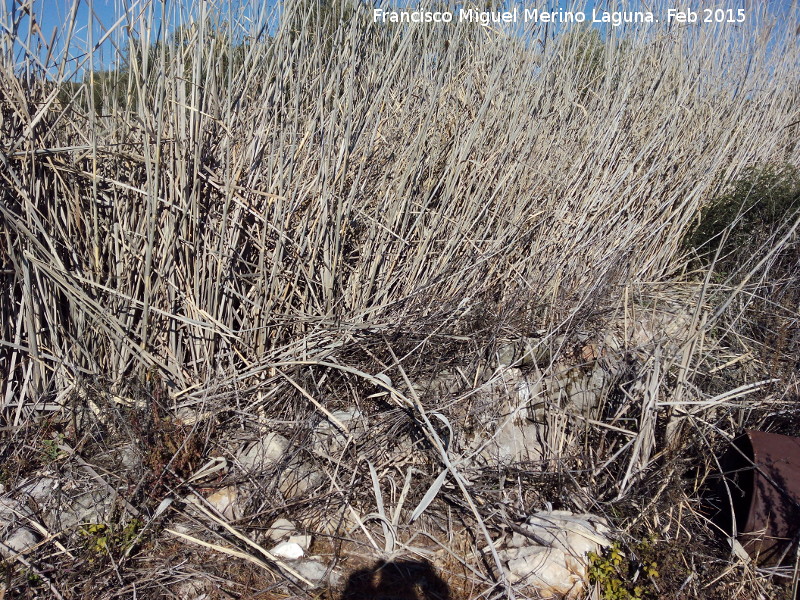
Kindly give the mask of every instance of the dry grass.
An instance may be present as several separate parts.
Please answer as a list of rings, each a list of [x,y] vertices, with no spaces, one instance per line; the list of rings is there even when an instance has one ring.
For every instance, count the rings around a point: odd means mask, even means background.
[[[674,566],[675,581],[664,592],[711,598],[751,597],[770,586],[763,573],[730,562],[697,510],[695,496],[714,450],[740,426],[776,414],[795,419],[796,368],[776,369],[743,330],[747,305],[770,290],[772,269],[796,248],[798,220],[785,223],[737,278],[718,283],[708,267],[689,273],[681,244],[697,213],[745,169],[760,162],[800,164],[797,24],[754,9],[745,25],[716,28],[656,25],[647,32],[613,33],[585,60],[592,36],[567,33],[527,45],[519,35],[480,26],[396,27],[373,24],[367,7],[339,6],[319,14],[289,0],[279,18],[248,5],[225,11],[211,1],[190,15],[167,3],[164,15],[182,26],[171,39],[157,25],[162,5],[146,2],[106,32],[119,49],[111,73],[100,73],[89,38],[82,58],[69,63],[57,48],[81,45],[76,11],[54,41],[46,38],[18,1],[0,10],[0,391],[6,484],[47,465],[37,447],[60,434],[84,457],[130,440],[145,454],[142,473],[110,484],[146,515],[149,529],[127,556],[112,556],[93,577],[85,549],[74,563],[62,553],[19,558],[24,570],[7,568],[9,588],[78,598],[95,584],[103,596],[161,597],[195,568],[168,564],[171,551],[192,553],[187,566],[204,560],[218,597],[269,597],[288,574],[218,523],[203,521],[215,545],[254,559],[231,563],[160,537],[159,502],[186,492],[186,480],[213,454],[268,427],[300,440],[333,411],[354,404],[370,415],[370,436],[340,457],[312,457],[329,473],[324,494],[281,507],[266,480],[243,482],[260,490],[238,530],[249,537],[286,511],[314,522],[334,511],[362,516],[361,528],[331,533],[330,549],[358,543],[371,558],[394,545],[399,553],[437,557],[459,598],[512,596],[486,540],[503,527],[498,506],[514,517],[546,504],[604,513],[633,539],[655,531],[668,553],[701,537],[701,550]],[[477,388],[498,375],[489,368],[499,342],[540,331],[574,346],[578,331],[601,332],[614,325],[639,365],[594,422],[551,411],[553,460],[503,471],[460,462],[446,444],[438,413],[461,435]],[[654,345],[638,347],[629,335],[637,319],[678,305],[688,318],[676,331],[657,330]],[[798,320],[788,292],[772,322],[781,366],[792,351]],[[417,524],[398,527],[444,468],[449,481]],[[452,392],[419,394],[412,384],[448,369],[459,374]],[[396,466],[390,444],[403,432],[419,442],[407,464]],[[398,507],[398,492],[413,469],[419,480]],[[383,397],[374,374],[386,372],[395,384]],[[202,418],[187,424],[176,420],[182,409],[199,409]],[[363,517],[396,508],[395,523]],[[699,565],[703,552],[720,568]],[[306,595],[296,586],[273,593]],[[416,547],[420,535],[436,552]],[[25,589],[23,570],[37,582]],[[781,289],[798,287],[790,275]]]

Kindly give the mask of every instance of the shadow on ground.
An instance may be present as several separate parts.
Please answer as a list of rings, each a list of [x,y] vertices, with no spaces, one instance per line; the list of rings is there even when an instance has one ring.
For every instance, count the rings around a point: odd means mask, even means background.
[[[354,571],[349,577],[341,600],[451,600],[449,587],[436,573],[431,564],[426,561],[378,561],[373,567]]]

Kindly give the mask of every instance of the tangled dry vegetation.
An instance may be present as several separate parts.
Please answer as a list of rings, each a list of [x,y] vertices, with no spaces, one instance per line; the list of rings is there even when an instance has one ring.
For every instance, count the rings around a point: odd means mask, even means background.
[[[797,434],[798,260],[799,60],[795,21],[760,13],[740,27],[654,27],[601,36],[573,29],[543,39],[470,25],[397,27],[372,24],[367,7],[331,5],[325,12],[287,1],[276,22],[258,9],[200,2],[191,17],[148,2],[106,32],[119,51],[114,65],[94,63],[93,38],[75,60],[57,50],[82,43],[76,7],[59,37],[47,40],[35,20],[38,2],[5,3],[0,34],[0,372],[4,581],[1,594],[24,598],[356,598],[381,596],[374,565],[386,560],[418,583],[410,587],[384,568],[385,585],[410,598],[536,598],[529,581],[511,583],[495,543],[535,510],[560,509],[603,516],[614,530],[615,550],[594,562],[588,593],[611,600],[602,583],[617,585],[614,598],[772,598],[790,594],[793,568],[764,569],[735,556],[701,511],[698,492],[715,468],[714,454],[743,426]],[[785,194],[781,211],[747,226],[759,236],[734,236],[753,205],[728,201],[757,190]],[[300,563],[274,556],[275,521],[289,518],[311,559]],[[704,239],[698,223],[721,206],[726,216],[714,232],[737,242]],[[157,26],[159,17],[184,23],[171,34]]]

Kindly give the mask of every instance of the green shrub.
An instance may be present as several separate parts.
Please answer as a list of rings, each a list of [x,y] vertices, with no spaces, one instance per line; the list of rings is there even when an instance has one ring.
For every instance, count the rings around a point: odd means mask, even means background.
[[[652,558],[652,540],[645,540],[638,543],[632,552],[638,559],[629,559],[623,551],[621,544],[617,542],[599,554],[593,552],[589,552],[589,575],[591,583],[599,585],[600,597],[604,600],[642,600],[653,597],[653,591],[652,580],[659,577],[658,566]]]
[[[683,241],[685,249],[697,251],[704,262],[710,262],[718,251],[722,262],[740,257],[743,252],[751,254],[764,239],[789,221],[800,207],[800,169],[789,164],[779,165],[757,165],[746,169],[742,175],[730,185],[727,191],[701,210],[697,223]]]
[[[110,553],[116,554],[124,552],[135,542],[143,524],[139,519],[133,519],[123,526],[119,525],[115,526],[103,523],[90,523],[79,529],[79,533],[84,539],[86,549],[90,556],[90,561],[100,560]]]

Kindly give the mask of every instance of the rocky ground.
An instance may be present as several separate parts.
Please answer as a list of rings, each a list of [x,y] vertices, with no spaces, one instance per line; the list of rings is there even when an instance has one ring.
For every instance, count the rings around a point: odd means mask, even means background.
[[[291,368],[272,366],[253,390],[213,389],[178,395],[154,379],[114,390],[98,382],[84,382],[13,434],[16,442],[3,456],[0,525],[6,570],[5,593],[12,597],[263,598],[464,598],[504,596],[554,598],[752,597],[753,592],[778,597],[780,579],[735,555],[702,513],[698,494],[726,432],[735,432],[737,415],[779,410],[782,404],[766,384],[744,390],[738,405],[730,394],[712,394],[691,386],[681,366],[703,341],[697,339],[698,307],[691,288],[664,301],[655,296],[592,330],[564,333],[533,332],[496,340],[493,353],[475,356],[462,349],[437,362],[422,354],[414,368],[399,368],[374,351],[351,354],[349,366],[334,355]],[[719,345],[705,367],[720,374],[743,366],[748,360]],[[469,348],[463,339],[453,339],[448,347]]]

